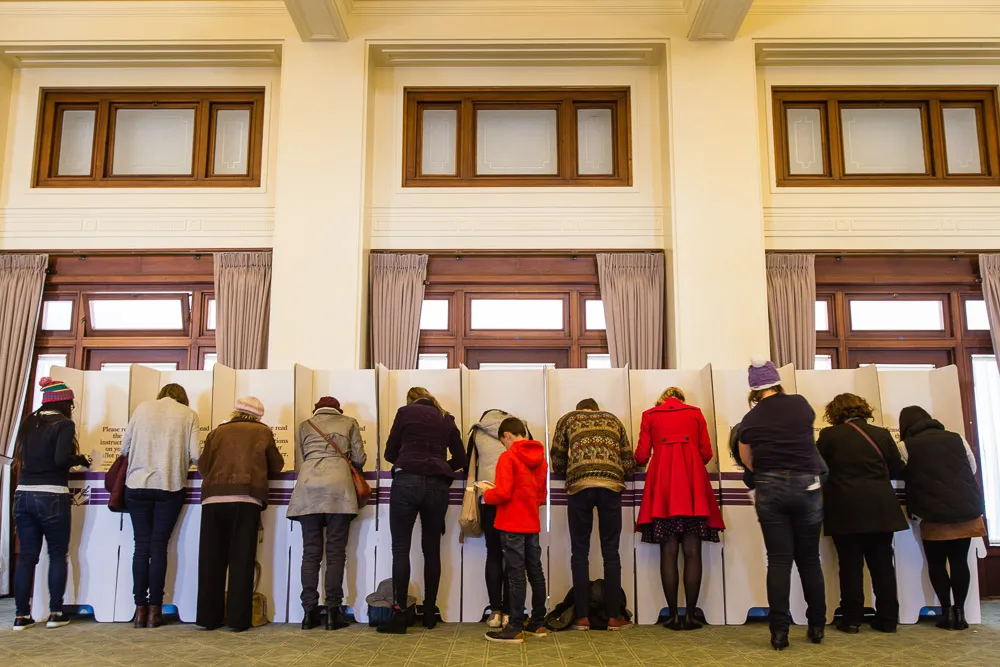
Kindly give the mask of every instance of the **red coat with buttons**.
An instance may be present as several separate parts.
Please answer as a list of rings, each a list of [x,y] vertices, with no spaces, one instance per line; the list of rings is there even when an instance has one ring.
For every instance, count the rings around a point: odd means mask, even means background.
[[[705,466],[714,457],[705,418],[700,409],[670,397],[664,403],[643,412],[640,436],[635,452],[636,464],[648,465],[643,497],[636,525],[636,530],[658,518],[689,517],[706,517],[708,527],[719,529],[725,528],[718,502]]]

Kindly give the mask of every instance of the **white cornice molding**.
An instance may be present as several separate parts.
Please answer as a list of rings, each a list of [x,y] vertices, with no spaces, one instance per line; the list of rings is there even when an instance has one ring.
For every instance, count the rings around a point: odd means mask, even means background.
[[[763,212],[765,235],[773,238],[812,237],[866,238],[877,237],[907,238],[912,237],[934,238],[939,237],[1000,237],[1000,206],[970,207],[941,206],[943,207],[766,207]]]
[[[698,5],[688,35],[689,40],[733,40],[737,34],[753,4],[754,0],[702,0]]]
[[[995,0],[756,0],[749,14],[760,15],[823,15],[920,14],[1000,14],[1000,3]]]
[[[757,65],[770,66],[881,66],[893,65],[916,66],[969,65],[1000,65],[1000,41],[927,41],[923,42],[887,41],[803,42],[791,40],[787,41],[762,41],[755,44]]]
[[[692,0],[346,0],[345,4],[351,13],[357,15],[515,15],[540,14],[685,15]]]
[[[303,41],[336,41],[343,42],[349,39],[345,18],[336,0],[284,0],[286,7],[299,34]]]
[[[276,67],[281,64],[281,44],[276,42],[254,43],[225,42],[221,43],[99,43],[93,42],[71,43],[0,43],[0,59],[16,67],[30,68],[47,67],[84,67],[88,68],[111,67],[231,67],[235,66]]]
[[[651,66],[661,63],[666,49],[662,43],[619,42],[555,43],[494,42],[448,43],[393,43],[372,43],[371,50],[373,63],[382,67],[429,66],[555,66],[560,65],[583,66]]]
[[[146,0],[131,2],[118,0],[106,1],[44,2],[0,2],[0,22],[5,16],[16,17],[27,17],[42,16],[109,18],[126,17],[157,18],[193,17],[200,18],[232,18],[266,16],[287,16],[288,12],[282,0]]]

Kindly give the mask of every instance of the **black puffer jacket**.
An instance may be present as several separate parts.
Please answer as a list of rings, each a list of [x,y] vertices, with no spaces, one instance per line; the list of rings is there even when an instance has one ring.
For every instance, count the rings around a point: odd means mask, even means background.
[[[969,464],[963,440],[959,434],[947,431],[941,423],[933,419],[927,419],[915,423],[903,435],[908,456],[905,472],[907,512],[927,521],[946,524],[959,523],[976,519],[984,513],[984,501],[977,481]]]
[[[589,609],[590,628],[597,630],[606,630],[608,625],[607,613],[603,598],[604,592],[604,580],[600,579],[590,582]],[[567,630],[575,619],[575,600],[574,589],[570,588],[563,601],[555,607],[545,618],[545,623],[548,628],[554,631]],[[623,589],[619,598],[623,601],[619,616],[631,621],[632,615],[625,605],[626,596]]]

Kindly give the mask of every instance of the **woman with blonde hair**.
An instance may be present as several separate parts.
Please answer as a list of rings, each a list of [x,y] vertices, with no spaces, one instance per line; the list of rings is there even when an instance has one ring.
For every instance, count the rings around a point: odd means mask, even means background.
[[[407,626],[407,601],[410,572],[409,556],[414,525],[419,515],[421,522],[421,544],[424,560],[423,625],[432,630],[436,624],[436,600],[441,572],[440,540],[444,530],[450,487],[456,471],[463,470],[467,464],[461,436],[454,417],[445,411],[431,393],[422,387],[413,387],[407,393],[406,404],[398,410],[386,443],[384,456],[393,466],[393,482],[390,493],[389,520],[391,539],[394,605],[391,619],[377,628],[380,633],[404,634]]]
[[[702,577],[701,545],[703,540],[719,542],[719,533],[725,527],[717,500],[705,467],[714,458],[705,418],[700,409],[685,402],[685,395],[679,388],[671,387],[664,391],[654,407],[643,412],[640,435],[635,453],[636,464],[648,466],[643,497],[635,529],[642,534],[642,542],[660,545],[661,561],[661,581],[669,612],[665,627],[672,630],[695,630],[702,626],[695,618]],[[684,556],[684,587],[687,608],[682,620],[678,619],[679,553],[683,549]]]

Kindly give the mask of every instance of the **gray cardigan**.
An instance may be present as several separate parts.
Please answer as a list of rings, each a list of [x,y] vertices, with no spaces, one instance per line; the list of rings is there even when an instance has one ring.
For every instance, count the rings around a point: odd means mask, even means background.
[[[349,465],[337,451],[307,423],[303,421],[298,428],[298,444],[295,454],[295,468],[299,475],[291,495],[287,516],[292,519],[311,514],[358,514],[357,499]],[[330,435],[340,451],[350,458],[354,466],[359,470],[363,469],[367,459],[359,426],[356,420],[332,408],[320,408],[311,419],[323,433]]]

